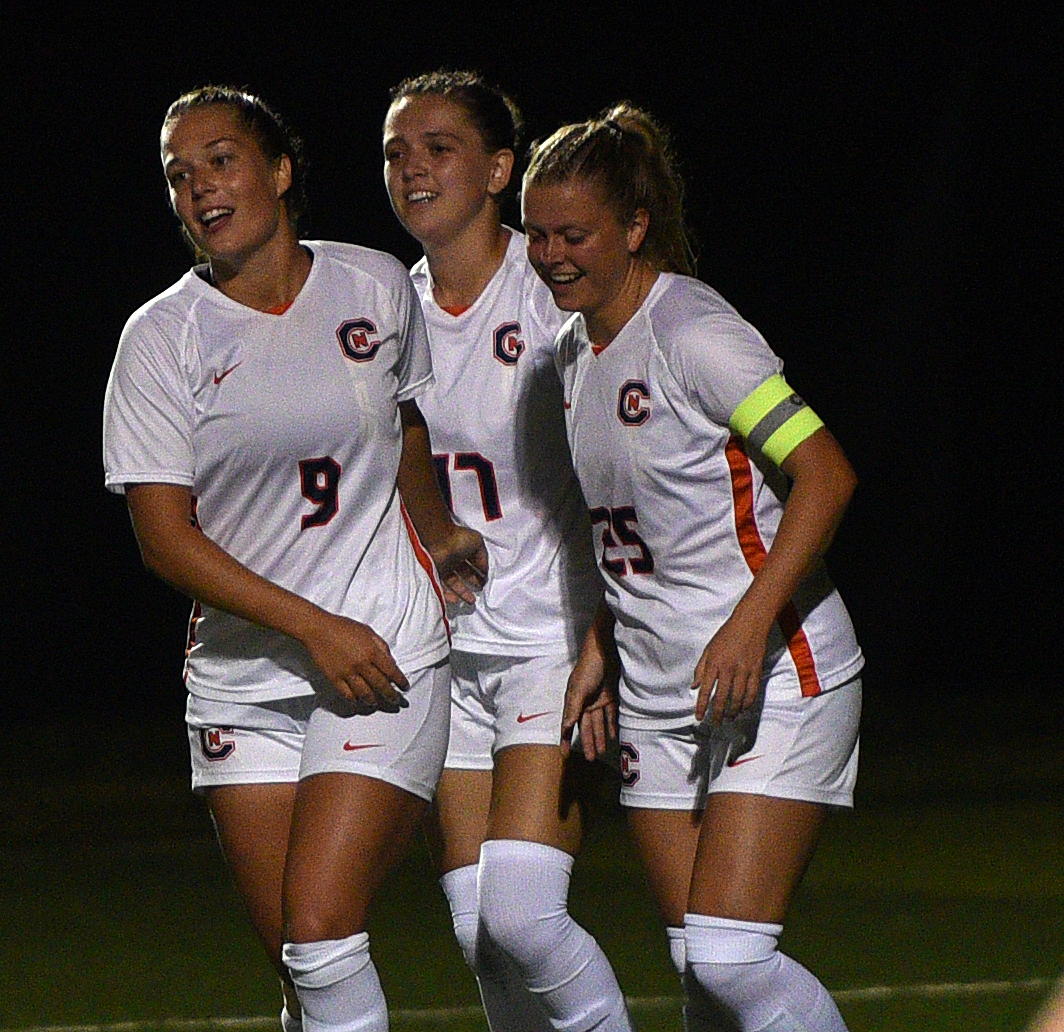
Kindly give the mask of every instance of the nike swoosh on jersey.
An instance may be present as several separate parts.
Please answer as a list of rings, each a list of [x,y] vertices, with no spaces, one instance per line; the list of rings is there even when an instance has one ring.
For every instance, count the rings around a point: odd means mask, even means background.
[[[215,373],[214,378],[214,384],[217,385],[221,383],[226,377],[242,364],[242,361],[232,366],[220,373]]]
[[[742,764],[758,760],[762,757],[758,756],[744,756],[728,762],[727,766],[730,768],[738,766]]]
[[[542,711],[544,712],[535,713],[526,715],[521,713],[516,717],[517,723],[522,723],[542,717],[550,714],[553,711]]]
[[[361,744],[354,744],[350,742],[345,742],[343,747],[344,751],[353,751],[383,747],[381,743]]]

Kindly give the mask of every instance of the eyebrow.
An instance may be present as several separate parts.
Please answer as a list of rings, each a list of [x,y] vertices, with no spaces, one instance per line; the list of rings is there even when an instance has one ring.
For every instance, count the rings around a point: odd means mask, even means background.
[[[210,149],[222,143],[233,143],[237,142],[237,138],[224,135],[210,141],[204,145],[203,149]],[[164,163],[164,170],[168,169],[174,165],[180,163],[180,159],[176,156],[174,156]]]

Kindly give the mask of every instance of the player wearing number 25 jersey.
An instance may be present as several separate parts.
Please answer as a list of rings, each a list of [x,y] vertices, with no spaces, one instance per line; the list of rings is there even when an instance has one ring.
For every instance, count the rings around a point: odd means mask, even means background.
[[[420,307],[402,263],[388,255],[350,244],[307,242],[314,260],[304,288],[284,315],[264,313],[235,302],[203,279],[200,267],[132,315],[122,336],[109,385],[105,414],[106,485],[119,492],[126,483],[172,483],[191,488],[197,520],[205,535],[251,570],[331,612],[369,624],[389,645],[400,670],[418,670],[444,659],[447,645],[440,600],[412,545],[395,487],[402,443],[397,403],[420,394],[432,380],[432,370]],[[191,695],[218,700],[259,701],[311,694],[323,677],[299,642],[220,610],[196,604],[191,622],[186,678]]]
[[[591,511],[596,549],[606,580],[607,600],[617,616],[615,635],[622,661],[621,724],[628,728],[689,725],[695,704],[692,674],[706,643],[727,620],[773,542],[786,497],[786,479],[740,439],[754,440],[771,457],[774,446],[788,450],[822,425],[780,376],[782,365],[758,332],[709,286],[689,277],[661,272],[639,309],[607,348],[596,354],[579,315],[568,323],[558,342],[558,364],[564,380],[569,439],[578,474]],[[818,695],[855,677],[864,662],[847,611],[821,564],[801,585],[770,631],[763,675],[769,700]]]

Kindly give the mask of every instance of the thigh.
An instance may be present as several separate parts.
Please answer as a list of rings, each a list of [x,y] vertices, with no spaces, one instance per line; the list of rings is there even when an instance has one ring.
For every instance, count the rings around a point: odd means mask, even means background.
[[[571,777],[572,763],[566,761],[558,744],[548,745],[516,745],[503,749],[496,754],[489,819],[486,837],[494,839],[517,839],[549,845],[575,855],[579,848],[582,828],[581,814]]]
[[[702,815],[698,810],[664,809],[631,807],[626,810],[629,830],[657,905],[666,926],[682,927],[687,908],[701,825]]]
[[[812,856],[822,828],[826,810],[824,804],[741,793],[717,793],[710,796],[703,815],[687,905],[690,912],[740,920],[782,924],[795,891]]]
[[[473,770],[445,768],[441,776],[434,805],[426,816],[425,829],[431,853],[440,874],[477,863],[481,844],[487,836],[494,774],[489,770]]]
[[[281,960],[282,932],[281,900],[283,875],[297,784],[272,784],[225,785],[209,788],[205,793],[222,849],[254,926],[274,966],[283,977],[285,973]]]
[[[388,782],[357,774],[321,773],[300,781],[296,793],[282,895],[285,937],[288,941],[309,942],[344,938],[365,930],[369,907],[386,876],[405,851],[427,805],[425,799]]]
[[[449,701],[447,665],[443,664],[410,675],[409,705],[397,713],[345,716],[320,707],[309,717],[282,891],[285,934],[291,942],[343,938],[364,930],[369,907],[386,874],[404,852],[435,791],[446,751]]]

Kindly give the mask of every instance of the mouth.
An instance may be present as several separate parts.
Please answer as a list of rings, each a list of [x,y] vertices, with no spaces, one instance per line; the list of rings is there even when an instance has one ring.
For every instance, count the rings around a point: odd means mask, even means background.
[[[212,230],[216,228],[228,218],[234,214],[234,209],[223,207],[218,207],[209,209],[198,216],[199,223],[207,229]]]
[[[418,190],[407,194],[405,198],[406,202],[411,205],[417,205],[427,203],[435,199],[438,195],[437,193],[425,190]]]
[[[578,271],[548,272],[547,281],[549,286],[565,287],[571,285],[579,280],[584,274]]]

